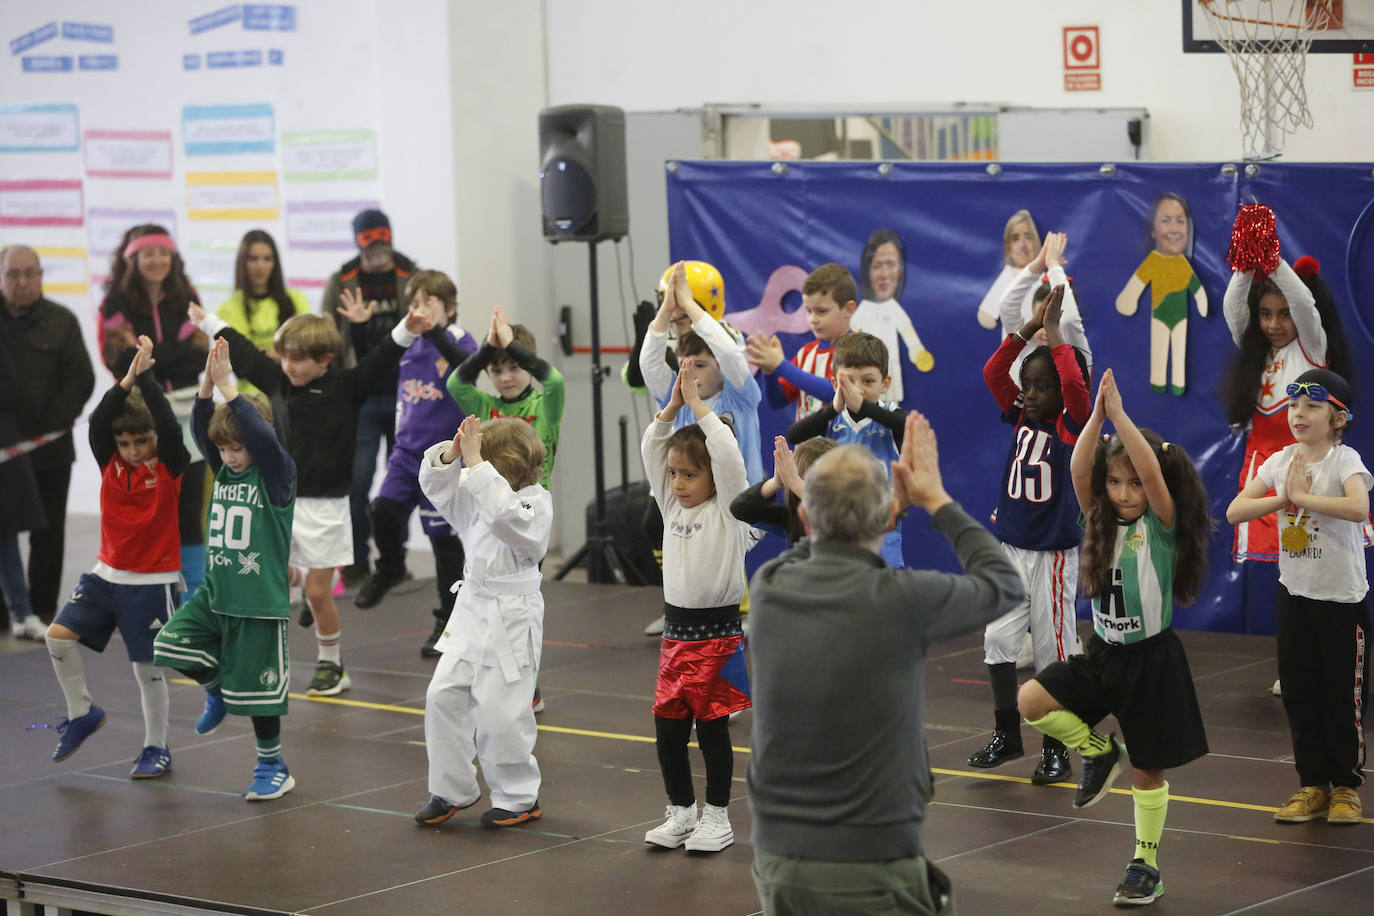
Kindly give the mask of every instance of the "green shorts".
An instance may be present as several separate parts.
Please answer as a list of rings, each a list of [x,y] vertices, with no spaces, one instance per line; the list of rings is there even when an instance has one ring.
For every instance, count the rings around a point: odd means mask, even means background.
[[[203,684],[218,676],[227,712],[247,716],[278,716],[287,714],[289,683],[289,663],[286,620],[229,616],[210,610],[205,589],[201,588],[179,607],[154,639],[154,663],[174,669]]]

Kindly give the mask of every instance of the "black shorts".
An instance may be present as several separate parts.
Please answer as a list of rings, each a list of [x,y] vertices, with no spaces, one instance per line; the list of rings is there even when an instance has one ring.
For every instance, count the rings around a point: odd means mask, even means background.
[[[1058,703],[1093,727],[1108,715],[1116,715],[1132,766],[1145,771],[1177,768],[1208,753],[1207,740],[1186,655],[1179,637],[1170,629],[1150,638],[1127,646],[1110,645],[1093,633],[1086,645],[1086,654],[1049,665],[1034,677]]]

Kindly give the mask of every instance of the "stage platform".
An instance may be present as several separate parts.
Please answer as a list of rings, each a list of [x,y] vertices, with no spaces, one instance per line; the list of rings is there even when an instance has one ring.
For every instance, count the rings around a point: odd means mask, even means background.
[[[418,827],[411,816],[427,800],[422,718],[425,689],[434,663],[418,657],[433,600],[432,582],[418,579],[402,586],[373,611],[358,611],[343,597],[344,659],[354,686],[339,698],[305,699],[315,655],[310,632],[291,624],[293,702],[283,729],[284,753],[298,786],[280,800],[249,804],[241,798],[254,761],[251,725],[233,717],[210,738],[193,733],[204,694],[183,680],[172,686],[172,772],[160,780],[131,782],[127,772],[144,739],[137,690],[118,637],[104,655],[85,654],[92,695],[108,711],[108,723],[66,762],[51,762],[56,733],[30,724],[59,722],[65,712],[44,647],[0,638],[0,725],[4,749],[0,779],[0,899],[51,904],[103,913],[281,912],[318,914],[541,913],[750,914],[760,911],[750,875],[750,824],[744,779],[749,759],[750,712],[733,722],[737,789],[730,809],[737,843],[720,854],[700,855],[647,847],[642,833],[661,820],[665,801],[653,746],[650,707],[658,643],[640,633],[661,606],[658,590],[548,582],[538,759],[543,770],[542,819],[528,826],[492,831],[477,825],[485,800],[438,828]],[[1173,794],[1159,860],[1168,891],[1152,909],[1160,914],[1358,914],[1374,908],[1374,826],[1276,825],[1270,812],[1296,787],[1282,702],[1268,694],[1276,672],[1272,638],[1184,632],[1211,743],[1212,755],[1169,775]],[[953,877],[960,914],[1081,914],[1106,912],[1133,848],[1132,805],[1126,779],[1097,807],[1075,812],[1072,785],[1031,786],[1039,735],[1023,729],[1028,755],[993,771],[972,770],[965,758],[985,742],[992,715],[979,633],[933,647],[928,664],[928,741],[938,784],[925,832],[928,853]],[[692,750],[699,796],[705,791],[700,756]],[[834,684],[832,703],[846,704],[845,684]]]

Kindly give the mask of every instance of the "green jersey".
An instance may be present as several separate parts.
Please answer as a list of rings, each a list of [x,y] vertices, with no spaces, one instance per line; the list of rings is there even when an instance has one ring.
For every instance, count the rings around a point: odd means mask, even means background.
[[[1129,645],[1156,635],[1171,626],[1173,605],[1172,592],[1176,538],[1176,531],[1165,529],[1157,516],[1148,509],[1141,517],[1129,523],[1118,523],[1112,575],[1112,586],[1103,608],[1102,596],[1092,598],[1094,628],[1099,637],[1109,643]]]
[[[236,474],[223,464],[215,474],[207,523],[207,566],[204,583],[210,609],[217,613],[239,617],[289,619],[288,564],[294,508],[294,482],[291,487],[292,499],[284,506],[272,505],[261,471],[255,464]]]
[[[533,385],[520,397],[510,400],[488,394],[461,379],[458,372],[451,373],[447,382],[448,391],[464,412],[484,420],[497,417],[510,417],[524,420],[530,423],[543,442],[546,450],[541,484],[548,490],[558,441],[564,402],[564,382],[560,372],[549,364],[547,376],[541,382],[542,388]]]

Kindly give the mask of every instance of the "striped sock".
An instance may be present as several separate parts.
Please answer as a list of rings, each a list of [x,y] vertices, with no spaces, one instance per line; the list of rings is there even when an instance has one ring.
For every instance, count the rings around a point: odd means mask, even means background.
[[[1167,813],[1169,793],[1169,785],[1167,780],[1160,788],[1148,790],[1132,788],[1136,833],[1135,857],[1143,859],[1151,867],[1157,868],[1157,854]]]
[[[318,649],[318,660],[323,661],[329,661],[339,665],[341,661],[341,629],[331,634],[322,633],[317,629],[316,634]]]
[[[1053,710],[1040,719],[1033,721],[1027,719],[1027,724],[1041,732],[1064,743],[1068,747],[1078,750],[1084,757],[1095,757],[1107,752],[1112,748],[1111,739],[1094,731],[1080,718],[1068,710],[1062,708]]]

